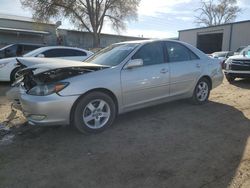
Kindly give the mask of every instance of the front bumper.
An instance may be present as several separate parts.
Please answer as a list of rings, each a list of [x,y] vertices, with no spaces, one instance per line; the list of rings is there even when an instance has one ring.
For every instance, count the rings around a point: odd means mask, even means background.
[[[56,125],[66,125],[70,124],[70,113],[73,105],[79,96],[60,96],[56,94],[54,94],[47,96],[34,96],[24,93],[20,95],[20,101],[22,110],[24,115],[27,119],[30,125],[36,125],[47,126]]]
[[[227,75],[230,76],[237,78],[250,78],[250,71],[241,71],[229,70],[225,70],[224,72],[227,77]]]

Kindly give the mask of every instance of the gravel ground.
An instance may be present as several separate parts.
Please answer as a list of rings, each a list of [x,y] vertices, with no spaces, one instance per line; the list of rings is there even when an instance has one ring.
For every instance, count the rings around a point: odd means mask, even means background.
[[[179,188],[250,188],[250,80],[237,80],[232,86],[225,81],[221,86],[212,91],[209,104],[199,106],[195,106],[184,100],[164,104],[153,107],[132,112],[122,115],[116,120],[115,125],[103,133],[94,135],[82,135],[70,127],[34,127],[26,125],[25,121],[20,112],[11,111],[10,105],[4,94],[8,88],[7,84],[0,84],[0,187],[7,188],[51,187],[108,188],[136,187]]]

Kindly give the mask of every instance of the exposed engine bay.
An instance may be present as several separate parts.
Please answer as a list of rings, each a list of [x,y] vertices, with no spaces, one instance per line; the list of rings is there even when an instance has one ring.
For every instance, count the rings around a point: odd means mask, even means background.
[[[70,78],[75,76],[84,74],[102,69],[104,68],[102,67],[87,67],[89,68],[81,67],[68,67],[64,68],[60,68],[51,70],[34,75],[33,71],[36,69],[25,69],[19,72],[24,76],[21,82],[22,82],[25,89],[28,90],[32,88],[37,85],[46,84],[47,84],[60,81],[65,79]]]

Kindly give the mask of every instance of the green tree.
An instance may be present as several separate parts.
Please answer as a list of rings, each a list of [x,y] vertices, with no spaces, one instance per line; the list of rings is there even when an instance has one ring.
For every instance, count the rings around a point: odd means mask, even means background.
[[[118,31],[122,30],[126,28],[126,20],[132,20],[137,18],[137,9],[141,0],[77,0],[20,0],[24,8],[29,8],[33,13],[33,17],[38,20],[47,21],[51,18],[56,18],[63,17],[67,18],[79,29],[83,29],[93,34],[93,47],[99,47],[100,43],[100,34],[105,23],[105,22],[110,21],[112,24],[114,30]]]
[[[207,26],[218,25],[233,22],[236,18],[238,14],[242,11],[237,5],[237,0],[218,0],[217,3],[213,0],[202,0],[201,2],[201,6],[200,8],[196,10],[200,14],[197,16],[195,16],[195,22],[199,25],[203,25]]]

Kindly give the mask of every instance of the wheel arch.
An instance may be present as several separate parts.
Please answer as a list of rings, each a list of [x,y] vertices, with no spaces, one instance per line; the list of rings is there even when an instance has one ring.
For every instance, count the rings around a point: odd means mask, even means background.
[[[199,82],[199,80],[203,79],[204,78],[208,80],[209,82],[210,89],[211,91],[213,84],[212,86],[212,81],[211,77],[207,75],[204,75],[201,77],[200,78],[197,83]]]
[[[9,77],[9,79],[11,82],[14,81],[13,78],[14,74],[20,70],[20,67],[15,67],[15,68],[11,70]]]
[[[104,88],[94,88],[96,89],[92,89],[79,96],[75,102],[74,103],[71,109],[70,114],[70,124],[73,123],[73,115],[75,111],[75,108],[79,100],[80,100],[85,96],[92,92],[101,92],[106,94],[110,96],[113,100],[115,104],[116,110],[116,114],[119,114],[119,110],[117,97],[116,96],[113,92],[108,89]]]

